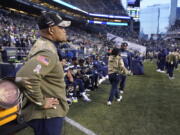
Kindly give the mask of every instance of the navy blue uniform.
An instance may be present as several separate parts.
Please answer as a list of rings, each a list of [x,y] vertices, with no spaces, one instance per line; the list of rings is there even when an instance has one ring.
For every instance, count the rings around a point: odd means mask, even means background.
[[[133,69],[132,68],[132,62],[131,53],[127,50],[120,49],[120,56],[122,57],[125,67],[129,70]]]
[[[157,62],[158,66],[157,64],[158,69],[161,69],[159,70],[164,71],[166,63],[166,57],[168,53],[167,50],[166,51],[165,49],[161,51],[158,55],[158,64]]]
[[[132,61],[132,66],[133,64],[132,69],[133,75],[140,75],[144,74],[144,70],[143,61],[142,57],[141,57],[138,55],[136,55]]]
[[[128,50],[120,49],[120,56],[122,57],[124,64],[126,68],[126,69],[131,70],[132,70],[132,59],[131,54]],[[120,91],[124,91],[125,86],[126,82],[126,80],[127,76],[125,75],[120,75],[120,85],[119,89]]]

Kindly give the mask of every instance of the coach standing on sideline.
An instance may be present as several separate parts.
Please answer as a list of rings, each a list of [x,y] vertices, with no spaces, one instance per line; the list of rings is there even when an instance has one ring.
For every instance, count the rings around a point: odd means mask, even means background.
[[[29,52],[28,59],[24,66],[20,69],[16,76],[16,81],[24,88],[23,91],[26,99],[27,97],[27,102],[22,111],[22,113],[30,126],[34,129],[35,135],[60,135],[63,124],[64,117],[65,117],[69,109],[66,99],[65,87],[63,67],[60,63],[55,45],[58,42],[66,41],[67,39],[66,32],[64,28],[69,26],[71,22],[69,21],[65,21],[58,15],[54,13],[50,12],[43,12],[41,17],[39,19],[38,23],[41,37],[38,39]]]
[[[130,53],[127,49],[128,45],[126,42],[124,42],[121,44],[120,53],[121,58],[122,57],[124,64],[127,70],[128,69],[130,72],[132,69],[132,58]],[[124,92],[125,85],[126,83],[127,75],[122,75],[124,74],[120,75],[120,85],[119,89],[121,94],[125,93]]]

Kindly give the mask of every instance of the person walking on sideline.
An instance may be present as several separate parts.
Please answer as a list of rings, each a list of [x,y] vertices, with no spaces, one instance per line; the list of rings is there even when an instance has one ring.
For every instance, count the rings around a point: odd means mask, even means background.
[[[122,98],[122,96],[120,96],[120,93],[118,88],[118,84],[120,80],[120,74],[128,74],[128,70],[125,68],[123,60],[119,55],[119,49],[117,48],[113,48],[113,49],[109,57],[108,62],[108,70],[109,80],[111,84],[111,88],[108,100],[107,105],[111,105],[114,98],[115,96],[118,102],[120,102]]]

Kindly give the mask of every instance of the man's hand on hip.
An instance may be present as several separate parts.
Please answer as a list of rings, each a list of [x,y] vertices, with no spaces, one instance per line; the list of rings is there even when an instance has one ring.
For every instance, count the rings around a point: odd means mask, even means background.
[[[45,98],[45,103],[43,107],[45,109],[52,109],[50,108],[56,109],[56,105],[59,105],[59,100],[56,98]]]

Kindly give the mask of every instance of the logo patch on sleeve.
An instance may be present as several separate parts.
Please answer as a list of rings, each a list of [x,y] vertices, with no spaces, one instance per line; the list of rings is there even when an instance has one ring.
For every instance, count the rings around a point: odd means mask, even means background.
[[[39,74],[40,74],[40,71],[42,67],[40,64],[38,64],[33,71],[34,73]]]
[[[37,59],[38,61],[47,66],[49,65],[49,59],[47,57],[43,56],[38,56]]]

